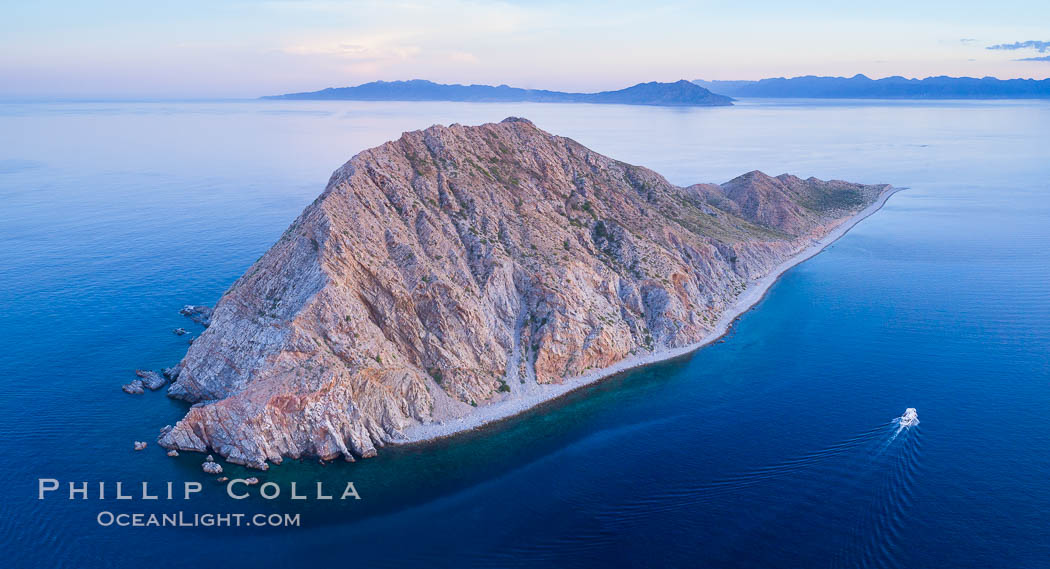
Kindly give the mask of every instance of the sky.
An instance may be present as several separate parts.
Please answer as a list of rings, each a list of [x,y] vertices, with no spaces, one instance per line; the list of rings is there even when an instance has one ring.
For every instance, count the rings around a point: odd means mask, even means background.
[[[581,2],[453,0],[443,2],[298,0],[250,1],[164,1],[0,0],[0,98],[240,98],[358,84],[370,81],[422,78],[445,83],[507,84],[520,87],[580,91],[615,89],[641,82],[686,79],[750,79],[804,75],[851,75],[924,77],[933,75],[1050,78],[1050,1],[884,0],[877,2],[750,1],[626,2],[615,0]]]

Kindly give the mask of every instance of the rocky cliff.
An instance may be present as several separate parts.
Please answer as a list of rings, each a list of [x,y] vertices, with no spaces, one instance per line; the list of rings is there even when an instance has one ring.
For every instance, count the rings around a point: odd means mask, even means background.
[[[724,184],[677,187],[648,169],[613,160],[570,140],[544,132],[527,120],[511,118],[498,124],[435,126],[360,153],[335,172],[324,192],[293,222],[276,244],[228,289],[210,315],[210,326],[189,348],[168,394],[195,403],[179,423],[162,431],[161,445],[182,450],[213,450],[232,461],[262,468],[285,457],[370,457],[384,444],[402,440],[408,428],[470,414],[475,410],[639,355],[689,345],[703,338],[751,279],[760,277],[877,199],[885,187],[749,173]]]

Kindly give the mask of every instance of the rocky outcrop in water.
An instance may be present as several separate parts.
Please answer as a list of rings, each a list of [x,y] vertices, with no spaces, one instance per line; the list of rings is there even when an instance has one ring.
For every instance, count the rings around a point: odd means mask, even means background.
[[[275,245],[230,287],[208,317],[208,327],[189,348],[168,395],[195,403],[182,420],[161,432],[160,443],[167,448],[217,452],[232,462],[262,468],[285,457],[356,458],[373,456],[383,444],[400,441],[411,427],[470,414],[476,409],[615,364],[630,357],[691,345],[704,337],[752,279],[763,276],[875,200],[886,187],[749,173],[723,185],[674,186],[654,172],[600,155],[571,140],[546,133],[524,119],[508,119],[499,124],[435,126],[359,154],[334,173],[325,191],[294,221]]]
[[[141,378],[143,384],[151,390],[156,390],[161,388],[167,383],[167,379],[159,373],[151,370],[140,370],[135,371],[136,375]]]
[[[212,474],[221,474],[223,470],[220,464],[216,463],[212,455],[207,455],[205,462],[202,463],[202,469],[205,473]]]
[[[179,312],[194,322],[205,326],[209,326],[213,312],[213,308],[208,306],[200,305],[185,305]]]

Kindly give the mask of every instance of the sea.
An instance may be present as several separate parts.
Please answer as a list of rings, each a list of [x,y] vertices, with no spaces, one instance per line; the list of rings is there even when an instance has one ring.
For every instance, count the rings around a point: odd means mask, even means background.
[[[419,567],[1050,568],[1050,101],[744,100],[729,108],[674,108],[588,104],[298,101],[0,102],[0,540],[4,567]],[[223,463],[226,477],[257,476],[280,495],[266,500],[257,486],[239,486],[249,497],[233,500],[192,452],[170,459],[155,441],[160,428],[183,417],[188,406],[156,391],[133,397],[120,391],[138,369],[159,369],[177,363],[201,328],[178,314],[185,304],[213,304],[324,188],[330,173],[359,151],[433,124],[479,124],[517,115],[616,159],[653,168],[673,183],[724,182],[751,170],[906,187],[824,252],[788,271],[722,340],[687,356],[621,374],[489,427],[433,443],[381,449],[378,457],[351,463],[289,460],[262,473]],[[148,525],[150,516],[179,518],[179,525]],[[269,522],[234,526],[232,514]],[[914,407],[918,424],[898,419]],[[350,481],[357,496],[339,500]],[[181,500],[187,483],[201,490]]]

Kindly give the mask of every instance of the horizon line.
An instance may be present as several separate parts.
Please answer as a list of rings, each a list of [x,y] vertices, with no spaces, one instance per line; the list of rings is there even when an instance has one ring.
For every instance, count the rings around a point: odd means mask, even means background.
[[[106,95],[64,95],[56,94],[16,95],[8,96],[0,94],[0,104],[23,103],[45,103],[49,102],[76,103],[127,102],[233,102],[252,101],[275,95],[261,95],[240,97],[218,96],[149,96],[116,94]],[[991,79],[1001,81],[1050,81],[1050,78],[1020,77],[1012,77],[1006,78],[988,75],[980,77],[969,76],[931,75],[924,77],[911,77],[900,75],[888,75],[880,77],[872,77],[862,73],[858,73],[851,76],[835,75],[816,75],[812,74],[788,76],[772,76],[759,79],[708,79],[700,78],[688,79],[682,78],[675,81],[665,81],[651,80],[632,83],[623,88],[648,83],[660,83],[669,84],[678,81],[694,82],[699,81],[715,83],[720,82],[754,82],[775,79],[823,78],[846,79],[861,77],[874,81],[893,78],[917,81],[940,78],[957,79]],[[376,79],[355,84],[336,87],[330,85],[316,90],[353,87],[376,83],[389,83],[423,81],[443,85],[472,87],[477,86],[498,87],[502,86],[513,87],[507,83],[444,83],[430,79],[415,77],[408,79]],[[538,87],[514,87],[527,90],[554,90]]]

